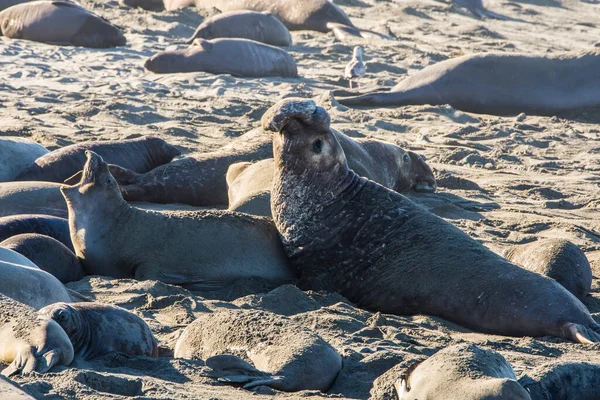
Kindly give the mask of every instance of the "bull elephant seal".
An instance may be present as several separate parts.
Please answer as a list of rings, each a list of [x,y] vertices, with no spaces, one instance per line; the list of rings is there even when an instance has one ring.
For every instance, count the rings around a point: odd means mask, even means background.
[[[69,282],[81,280],[85,275],[82,267],[79,261],[73,252],[63,244],[57,240],[48,236],[37,234],[20,234],[0,242],[0,247],[12,250],[24,256],[31,261],[42,270],[51,274],[64,284]]]
[[[74,250],[70,237],[69,225],[67,219],[53,216],[34,214],[26,214],[22,215],[17,215],[0,217],[0,241],[3,241],[14,236],[22,234],[30,234],[35,233],[52,237],[60,242],[73,252]]]
[[[594,364],[586,362],[567,362],[556,362],[538,367],[524,375],[519,379],[519,383],[525,388],[534,400],[569,400],[573,399],[582,400],[594,400],[598,398],[598,385],[600,385],[600,364]]]
[[[35,142],[26,139],[14,137],[8,137],[4,138],[0,138],[0,182],[5,182],[14,180],[21,172],[38,158],[49,152],[47,149]]]
[[[48,316],[62,327],[69,337],[75,352],[75,358],[88,359],[113,352],[120,353],[129,356],[139,356],[158,357],[158,348],[157,341],[147,324],[138,316],[120,307],[94,302],[89,303],[59,303],[50,305],[40,310],[39,314]]]
[[[499,354],[491,350],[486,350],[472,344],[450,346],[441,350],[417,366],[403,376],[396,385],[399,400],[441,399],[450,400],[481,400],[485,399],[508,400],[532,400],[526,390],[517,382],[515,374],[510,364]]]
[[[147,70],[157,73],[170,73],[203,72],[214,74],[228,74],[241,77],[283,77],[294,78],[298,77],[296,64],[292,56],[280,48],[250,40],[225,38],[211,40],[195,39],[192,46],[185,49],[166,51],[156,54],[148,59],[144,65]],[[235,54],[235,62],[232,61],[232,54]]]
[[[289,259],[300,275],[300,287],[338,292],[362,308],[400,315],[425,314],[439,316],[480,332],[514,336],[555,336],[583,343],[600,342],[600,327],[580,301],[555,281],[519,267],[494,253],[453,225],[419,206],[400,194],[359,176],[349,169],[343,150],[329,127],[330,118],[326,111],[310,100],[283,100],[268,110],[262,117],[263,129],[273,132],[273,147],[276,167],[271,199],[273,217]]]
[[[23,256],[11,250],[0,247],[0,285],[0,293],[17,301],[27,305],[37,310],[49,304],[60,302],[71,302],[71,297],[63,284],[50,274],[40,269],[29,260]]]
[[[198,358],[205,359],[207,365],[216,370],[226,370],[242,371],[248,375],[243,376],[238,372],[232,381],[236,383],[245,383],[245,389],[263,385],[284,391],[317,390],[326,391],[331,385],[342,366],[342,359],[335,349],[314,332],[286,317],[269,312],[237,309],[203,314],[186,328],[176,343],[174,355],[179,358]]]
[[[15,39],[22,39],[53,44],[70,44],[76,46],[95,48],[106,48],[126,45],[126,38],[119,29],[105,20],[76,4],[64,1],[33,1],[12,6],[0,12],[0,29],[3,36]]]
[[[132,207],[125,202],[117,183],[110,173],[107,165],[98,154],[88,151],[87,160],[80,183],[74,186],[63,186],[61,190],[68,202],[71,236],[76,252],[88,274],[145,280],[154,280],[200,289],[214,289],[226,286],[238,279],[253,277],[262,278],[276,283],[289,281],[295,277],[288,264],[276,231],[269,219],[223,211],[151,212]]]
[[[3,376],[11,376],[19,373],[28,374],[34,371],[41,373],[46,372],[56,365],[69,365],[74,357],[74,349],[65,331],[53,320],[37,313],[30,307],[0,293],[0,362],[11,364],[1,372]]]
[[[196,38],[206,39],[227,38],[243,38],[275,46],[290,46],[293,42],[289,31],[277,18],[270,13],[241,10],[224,13],[218,15],[203,22],[189,39],[187,44],[191,44]]]
[[[489,53],[468,55],[443,61],[427,67],[406,78],[395,86],[388,92],[366,94],[354,97],[338,98],[339,103],[346,106],[383,107],[394,107],[425,104],[436,105],[449,104],[453,107],[464,111],[497,115],[507,115],[523,113],[535,115],[552,115],[561,112],[600,105],[600,90],[598,85],[600,74],[600,49],[581,54],[538,56],[515,54]],[[519,75],[513,74],[518,69]]]
[[[421,156],[411,151],[406,151],[395,145],[374,139],[353,139],[331,128],[347,157],[348,167],[359,175],[372,180],[398,192],[403,193],[412,190],[420,192],[432,192],[436,190],[437,184],[432,170]],[[270,192],[273,182],[274,166],[274,159],[267,159],[253,164],[248,162],[232,164],[228,170],[226,178],[228,185],[229,209],[256,215],[271,216],[270,201]]]
[[[0,185],[0,217],[9,216],[19,214],[41,214],[59,217],[67,217],[67,212],[66,203],[59,189],[61,184],[46,182],[2,182]]]
[[[90,150],[98,153],[110,163],[116,164],[139,173],[142,173],[169,162],[180,153],[178,149],[161,139],[152,136],[135,139],[116,141],[103,141],[79,143],[61,148],[39,158],[16,178],[21,181],[39,181],[64,182],[82,169],[86,159],[85,151]]]
[[[591,267],[584,253],[579,247],[564,239],[546,239],[523,245],[514,246],[506,250],[503,255],[508,260],[526,269],[546,276],[555,280],[579,299],[583,299],[591,289],[592,277]]]

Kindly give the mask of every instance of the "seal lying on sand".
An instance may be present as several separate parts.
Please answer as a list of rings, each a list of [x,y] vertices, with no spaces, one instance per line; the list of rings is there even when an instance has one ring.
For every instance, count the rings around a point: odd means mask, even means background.
[[[0,217],[10,216],[18,214],[41,214],[59,217],[67,217],[66,203],[59,189],[61,184],[46,182],[4,182],[0,184]]]
[[[600,328],[580,301],[555,281],[519,267],[494,253],[453,225],[420,207],[404,196],[359,176],[349,169],[343,150],[329,127],[330,119],[326,111],[309,100],[288,100],[280,101],[262,116],[263,129],[273,132],[273,144],[276,169],[271,199],[273,217],[289,259],[300,275],[300,285],[305,288],[338,292],[361,307],[398,315],[428,314],[444,318],[480,332],[516,336],[556,336],[583,343],[600,342]]]
[[[420,192],[433,192],[436,188],[436,181],[431,169],[421,156],[411,151],[406,151],[392,144],[373,139],[353,139],[331,128],[346,155],[349,168],[359,175],[372,180],[400,193],[407,192],[413,190]],[[271,216],[270,203],[270,192],[272,185],[275,165],[273,159],[267,159],[253,164],[248,162],[232,164],[228,170],[226,178],[228,185],[229,209],[256,215]]]
[[[289,31],[277,18],[270,13],[241,10],[224,13],[211,18],[203,22],[189,39],[187,44],[191,44],[197,38],[205,39],[226,38],[243,38],[275,46],[291,46],[292,39]]]
[[[0,293],[37,310],[49,304],[60,302],[71,302],[71,297],[63,284],[50,274],[41,270],[36,266],[32,266],[31,262],[23,256],[11,250],[0,247],[0,287]],[[24,259],[24,261],[17,261],[16,257]]]
[[[583,299],[591,289],[592,273],[589,262],[581,249],[569,241],[561,239],[546,239],[523,245],[514,246],[506,250],[503,255],[508,260],[528,270],[554,279],[579,299]]]
[[[88,274],[126,278],[133,277],[139,280],[154,280],[200,289],[221,288],[240,278],[255,277],[266,279],[275,283],[289,281],[295,276],[289,267],[275,228],[268,219],[224,211],[208,211],[168,213],[152,212],[135,208],[127,204],[121,194],[120,188],[108,170],[108,165],[97,154],[87,151],[88,158],[79,184],[71,187],[65,185],[61,189],[68,203],[71,236],[76,252]]]
[[[12,6],[0,12],[0,31],[3,36],[15,39],[22,39],[46,43],[63,45],[68,44],[85,47],[96,48],[106,48],[126,45],[126,40],[122,32],[116,27],[91,12],[76,4],[64,1],[33,1]]]
[[[166,51],[156,54],[148,59],[144,65],[147,70],[158,73],[204,72],[214,74],[228,74],[241,77],[285,77],[294,78],[298,77],[296,64],[292,56],[280,48],[250,40],[225,38],[211,40],[195,39],[192,46],[184,49]]]
[[[48,153],[47,149],[37,143],[26,139],[14,137],[7,137],[5,138],[0,138],[0,182],[12,181],[27,167],[38,158]]]
[[[139,316],[119,307],[100,303],[92,302],[90,303],[59,303],[50,305],[40,310],[39,314],[48,316],[62,327],[70,339],[77,358],[88,359],[113,352],[120,353],[129,356],[139,356],[158,357],[158,351],[157,342],[147,324]]]
[[[598,387],[600,384],[600,365],[586,362],[570,362],[556,362],[536,368],[520,378],[519,382],[529,393],[534,400],[569,400],[573,399],[582,400],[594,400],[598,399]]]
[[[394,107],[425,104],[435,105],[448,104],[463,111],[499,115],[506,115],[523,113],[539,115],[550,115],[561,112],[588,107],[598,107],[600,103],[600,50],[594,50],[583,54],[536,57],[527,55],[491,53],[468,55],[443,61],[427,67],[406,78],[387,92],[367,94],[354,97],[338,98],[340,104],[355,107]]]
[[[448,400],[470,400],[485,399],[508,400],[530,400],[528,393],[517,381],[514,371],[508,362],[499,354],[493,351],[480,348],[472,344],[451,346],[439,351],[425,361],[406,373],[396,385],[399,400],[443,399]]]
[[[82,279],[85,275],[82,267],[79,261],[73,252],[63,244],[57,240],[48,236],[37,234],[20,234],[0,242],[0,247],[12,250],[24,256],[31,261],[42,270],[51,274],[61,282],[66,283]]]
[[[154,137],[142,137],[144,138],[116,141],[103,141],[79,143],[61,148],[39,158],[18,176],[16,180],[25,181],[39,181],[64,182],[82,169],[86,159],[85,151],[90,150],[98,153],[110,163],[117,164],[136,172],[142,173],[169,162],[180,153],[178,149],[161,139]]]
[[[307,328],[299,325],[286,317],[268,312],[239,309],[205,313],[187,327],[177,341],[174,354],[177,358],[198,358],[205,359],[207,365],[216,370],[231,371],[235,376],[224,380],[235,383],[246,383],[244,387],[249,388],[263,385],[286,391],[315,390],[326,391],[331,385],[342,366],[342,359],[335,349],[319,336]]]
[[[69,365],[74,357],[74,349],[65,331],[53,320],[37,313],[30,307],[0,293],[0,361],[11,364],[2,371],[2,375],[9,376],[19,373],[28,374],[34,371],[41,373],[46,372],[56,365]]]
[[[4,217],[0,217],[0,242],[17,235],[35,233],[52,237],[60,242],[73,252],[74,250],[70,237],[69,225],[67,219],[46,215],[27,214],[23,215],[16,215]]]

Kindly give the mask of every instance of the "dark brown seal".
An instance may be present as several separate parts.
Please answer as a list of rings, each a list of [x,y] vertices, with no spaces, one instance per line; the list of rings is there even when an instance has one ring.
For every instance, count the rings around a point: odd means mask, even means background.
[[[170,73],[203,72],[214,74],[228,74],[241,77],[281,77],[294,78],[298,77],[297,66],[292,56],[283,49],[254,41],[245,39],[231,38],[209,40],[195,39],[191,47],[183,49],[164,51],[154,55],[145,62],[144,67],[150,71],[157,73]],[[235,54],[235,61],[232,60],[232,54]]]
[[[464,111],[497,115],[507,115],[523,113],[535,115],[550,115],[571,110],[600,106],[600,91],[596,84],[600,79],[600,50],[594,50],[586,53],[539,56],[516,54],[488,53],[468,55],[443,61],[426,67],[401,81],[388,92],[381,92],[337,99],[340,104],[353,107],[395,107],[425,104],[438,105],[447,104]]]
[[[462,344],[448,347],[439,351],[423,362],[409,369],[396,385],[399,400],[418,400],[429,399],[462,400],[489,399],[500,400],[531,400],[526,390],[518,383],[514,370],[502,355],[491,350],[484,349],[472,344]]]
[[[157,341],[146,323],[138,316],[122,308],[106,304],[92,302],[90,303],[58,303],[50,305],[39,310],[39,314],[48,316],[62,327],[69,337],[75,352],[75,357],[83,359],[90,359],[94,357],[114,352],[130,356],[137,356],[158,357],[158,350]]]
[[[26,257],[41,269],[51,274],[63,283],[77,281],[83,278],[85,274],[79,261],[73,252],[63,244],[57,240],[51,237],[39,234],[20,234],[0,242],[0,247],[12,250]]]
[[[425,314],[439,316],[480,332],[516,336],[555,336],[583,343],[600,342],[600,327],[580,301],[555,281],[519,267],[494,253],[453,225],[420,207],[404,196],[373,182],[360,177],[349,169],[343,150],[329,127],[330,118],[327,112],[312,101],[283,100],[268,110],[262,118],[263,128],[273,132],[273,146],[276,168],[271,203],[274,220],[291,263],[299,271],[301,287],[338,292],[362,308],[400,315]]]
[[[227,12],[208,19],[201,24],[187,42],[189,45],[197,38],[206,39],[208,40],[218,38],[243,38],[275,46],[291,46],[292,39],[289,31],[277,18],[270,13],[266,12],[259,12],[244,10],[237,11]]]
[[[122,166],[138,173],[142,173],[169,162],[180,153],[178,149],[161,139],[149,136],[142,138],[118,141],[102,141],[81,143],[68,146],[55,150],[39,158],[15,179],[21,181],[37,181],[64,182],[82,169],[86,159],[85,151],[90,150],[98,153],[110,163]]]
[[[503,256],[512,262],[528,270],[554,279],[579,299],[583,299],[590,291],[592,280],[592,272],[589,262],[584,253],[578,246],[564,239],[543,239],[528,244],[511,247],[504,252]]]
[[[0,33],[6,37],[16,39],[23,39],[40,42],[60,45],[69,44],[76,46],[95,48],[106,48],[126,45],[126,38],[119,29],[105,20],[76,4],[64,1],[33,1],[12,6],[0,12]]]

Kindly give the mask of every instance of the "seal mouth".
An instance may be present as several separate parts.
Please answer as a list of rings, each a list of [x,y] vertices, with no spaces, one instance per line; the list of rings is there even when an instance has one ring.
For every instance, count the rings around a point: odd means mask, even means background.
[[[433,193],[437,190],[437,185],[438,184],[425,181],[420,181],[422,182],[419,182],[415,185],[414,190],[415,192],[426,193]]]

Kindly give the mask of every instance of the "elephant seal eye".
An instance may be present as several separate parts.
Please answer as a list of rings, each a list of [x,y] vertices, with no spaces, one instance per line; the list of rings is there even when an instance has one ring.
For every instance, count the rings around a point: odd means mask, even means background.
[[[408,163],[410,160],[410,158],[408,154],[404,154],[403,157],[403,162]]]
[[[107,177],[105,181],[105,185],[106,183],[107,185],[111,183],[111,181],[109,177]]]
[[[323,147],[323,143],[321,139],[317,139],[317,140],[313,142],[312,147],[312,151],[317,154],[320,154],[322,150]]]

